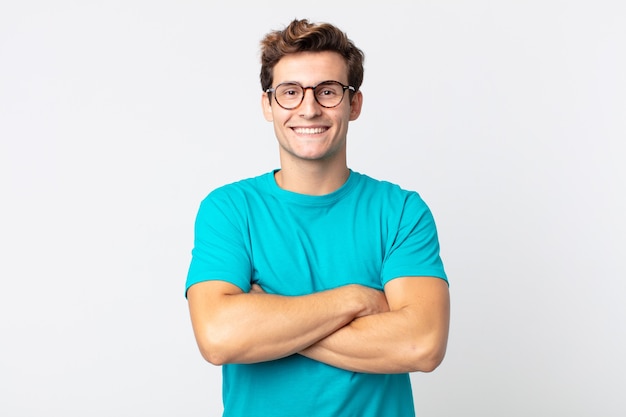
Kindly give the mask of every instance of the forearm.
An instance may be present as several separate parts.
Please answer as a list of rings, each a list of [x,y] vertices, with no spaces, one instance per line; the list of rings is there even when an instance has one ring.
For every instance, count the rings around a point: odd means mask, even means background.
[[[375,373],[400,373],[418,371],[430,372],[439,365],[445,353],[446,337],[438,332],[415,328],[408,328],[407,323],[415,322],[410,312],[399,310],[359,318],[328,336],[300,352],[304,356],[344,369],[356,372]]]
[[[207,333],[211,334],[216,343],[211,350],[227,353],[219,362],[251,363],[276,359],[295,353],[337,330],[349,322],[357,314],[354,309],[342,305],[333,293],[329,292],[300,297],[288,297],[266,294],[244,294],[227,296],[220,308],[207,324]]]
[[[261,293],[241,293],[217,294],[213,291],[189,291],[190,307],[197,341],[203,355],[209,362],[219,365],[227,363],[252,363],[276,359],[296,353],[327,336],[344,326],[366,310],[367,306],[356,295],[352,285],[331,290],[298,297],[290,297]],[[197,298],[204,298],[201,303]]]
[[[430,372],[438,366],[444,357],[447,344],[449,321],[449,297],[447,285],[439,279],[420,279],[406,278],[392,281],[386,288],[391,311],[359,318],[299,353],[305,356],[349,371],[373,373],[400,373],[417,371]]]

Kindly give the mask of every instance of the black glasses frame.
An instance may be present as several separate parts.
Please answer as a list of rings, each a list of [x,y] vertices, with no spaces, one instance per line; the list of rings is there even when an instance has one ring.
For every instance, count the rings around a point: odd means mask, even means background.
[[[307,89],[311,89],[315,100],[321,107],[328,108],[333,108],[339,106],[342,102],[345,95],[345,91],[350,89],[351,93],[356,92],[356,88],[349,85],[345,85],[339,81],[331,80],[327,80],[321,82],[314,86],[308,86],[306,87],[297,82],[288,82],[282,83],[273,88],[269,88],[264,91],[269,94],[273,94],[275,100],[278,105],[282,108],[286,110],[293,110],[299,107],[302,103]],[[332,106],[326,106],[319,102],[316,92],[316,88],[321,85],[328,83],[332,83],[339,84],[342,88],[343,92],[340,101],[336,104]],[[290,107],[286,107],[279,102],[275,93],[280,86],[285,84],[289,84],[296,85],[302,88],[303,93],[300,101],[297,105]]]

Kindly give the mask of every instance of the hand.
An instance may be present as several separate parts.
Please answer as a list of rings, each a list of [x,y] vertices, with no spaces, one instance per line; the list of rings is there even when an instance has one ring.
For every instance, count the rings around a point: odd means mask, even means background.
[[[390,311],[390,309],[384,292],[373,288],[356,284],[349,286],[357,291],[357,296],[362,306],[362,311],[355,317],[361,317],[369,315],[382,313]]]
[[[267,293],[263,290],[261,286],[256,283],[253,283],[250,289],[249,293],[252,294],[265,294]]]

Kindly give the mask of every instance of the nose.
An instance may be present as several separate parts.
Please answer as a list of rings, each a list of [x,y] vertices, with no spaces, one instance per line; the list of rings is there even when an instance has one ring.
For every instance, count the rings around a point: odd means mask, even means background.
[[[319,115],[321,111],[321,107],[315,98],[315,92],[313,87],[305,87],[303,94],[304,94],[302,102],[298,109],[301,116],[309,118]],[[309,91],[310,90],[310,94],[307,94]]]

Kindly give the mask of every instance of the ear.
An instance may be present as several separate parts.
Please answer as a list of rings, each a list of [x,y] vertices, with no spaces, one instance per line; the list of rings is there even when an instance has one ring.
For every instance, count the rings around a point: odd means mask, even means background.
[[[350,108],[350,116],[349,120],[352,121],[357,120],[361,112],[363,100],[363,96],[361,92],[362,91],[357,91],[352,98]]]
[[[264,117],[268,122],[272,122],[273,121],[273,117],[272,108],[270,97],[268,93],[264,92],[261,97],[261,104],[264,116]]]

